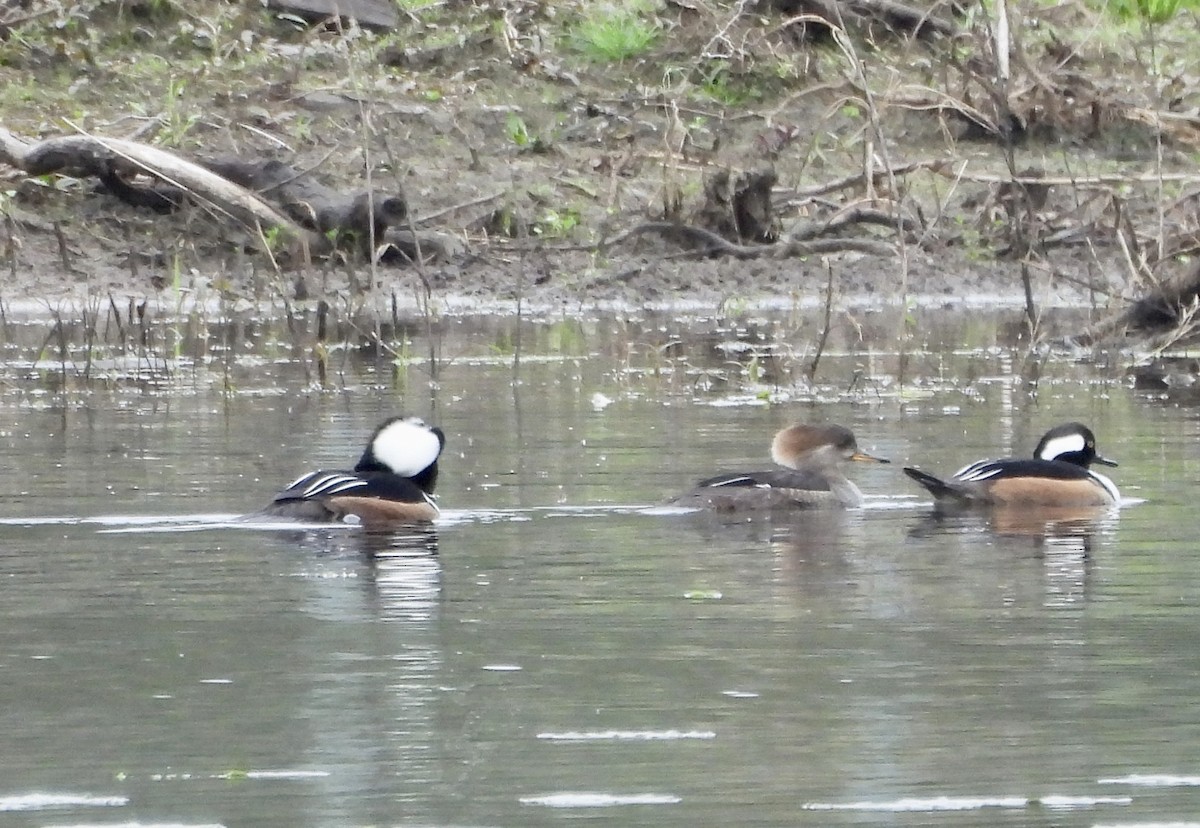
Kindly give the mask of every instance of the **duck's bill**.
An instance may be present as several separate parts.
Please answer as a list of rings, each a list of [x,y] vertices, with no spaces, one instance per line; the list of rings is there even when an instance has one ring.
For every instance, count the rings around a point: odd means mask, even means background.
[[[866,461],[880,463],[890,463],[890,460],[870,455],[860,451],[853,454],[849,459],[853,461]]]
[[[1117,462],[1099,455],[1096,455],[1093,460],[1093,463],[1109,467],[1116,467],[1119,465]]]

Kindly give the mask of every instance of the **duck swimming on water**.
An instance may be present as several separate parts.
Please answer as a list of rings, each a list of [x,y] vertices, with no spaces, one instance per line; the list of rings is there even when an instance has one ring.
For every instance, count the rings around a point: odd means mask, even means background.
[[[945,480],[912,467],[904,467],[903,472],[933,494],[936,506],[961,508],[1007,506],[1060,507],[1110,506],[1120,503],[1120,493],[1110,478],[1089,469],[1092,464],[1116,467],[1117,463],[1097,454],[1095,434],[1086,426],[1076,421],[1053,427],[1040,440],[1031,459],[1013,458],[977,461],[964,467]]]
[[[433,491],[438,477],[438,459],[445,445],[445,436],[440,428],[430,426],[418,417],[393,417],[378,425],[353,471],[321,470],[306,473],[277,494],[260,515],[316,522],[359,522],[366,525],[431,522],[440,514]]]
[[[860,451],[852,430],[836,424],[815,425],[798,424],[779,430],[771,443],[771,457],[778,467],[764,471],[725,473],[700,481],[694,489],[672,500],[671,504],[725,512],[779,509],[802,509],[861,506],[864,498],[857,486],[845,476],[842,466],[844,461],[891,462]]]

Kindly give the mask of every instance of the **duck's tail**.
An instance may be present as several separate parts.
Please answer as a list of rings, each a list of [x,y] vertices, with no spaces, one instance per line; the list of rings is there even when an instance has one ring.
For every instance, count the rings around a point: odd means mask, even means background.
[[[960,488],[937,477],[912,467],[904,467],[903,472],[931,493],[937,502],[946,501],[956,503],[966,503],[972,500],[970,494]]]

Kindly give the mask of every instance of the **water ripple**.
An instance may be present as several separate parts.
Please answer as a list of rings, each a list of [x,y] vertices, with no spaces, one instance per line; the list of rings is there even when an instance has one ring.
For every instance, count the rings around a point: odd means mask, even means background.
[[[634,794],[614,794],[587,792],[565,792],[563,793],[520,797],[519,801],[523,804],[559,808],[588,808],[609,807],[625,805],[650,805],[673,804],[682,801],[680,797],[669,794],[648,793]]]
[[[20,795],[0,796],[0,812],[25,811],[36,811],[60,808],[69,808],[85,806],[118,807],[127,805],[130,800],[126,796],[98,796],[82,794],[30,793]]]
[[[1128,776],[1098,779],[1098,784],[1121,784],[1150,787],[1183,787],[1200,785],[1200,776],[1194,775],[1148,774],[1132,774]]]
[[[887,801],[867,801],[840,803],[804,803],[803,810],[822,811],[918,812],[979,810],[991,808],[1020,809],[1037,806],[1060,810],[1091,807],[1099,805],[1130,805],[1133,799],[1125,796],[1113,797],[1051,795],[1038,798],[1028,798],[1019,796],[965,797],[944,796],[903,798]]]
[[[689,731],[671,730],[654,731],[648,730],[606,730],[604,731],[582,731],[548,732],[539,733],[536,738],[541,740],[578,742],[589,741],[664,741],[696,739],[707,740],[716,739],[716,732],[693,730]]]

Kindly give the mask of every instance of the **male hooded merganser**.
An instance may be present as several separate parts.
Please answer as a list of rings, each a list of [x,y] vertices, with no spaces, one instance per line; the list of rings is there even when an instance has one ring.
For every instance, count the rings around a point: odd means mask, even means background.
[[[1071,507],[1115,505],[1120,502],[1120,493],[1112,480],[1088,468],[1093,463],[1116,467],[1117,463],[1097,454],[1094,433],[1084,425],[1073,422],[1057,426],[1046,433],[1037,445],[1032,459],[1003,459],[978,461],[959,470],[947,481],[908,466],[902,470],[932,494],[937,505],[962,507],[985,506]]]
[[[387,420],[376,429],[353,471],[314,471],[303,475],[278,494],[263,513],[271,516],[325,522],[343,521],[352,517],[364,524],[430,522],[440,514],[433,492],[438,476],[437,461],[446,440],[440,428],[429,426],[417,417],[395,417]]]
[[[672,500],[673,504],[723,511],[757,510],[787,508],[857,507],[862,505],[863,497],[859,488],[844,475],[840,464],[845,460],[886,463],[891,462],[859,451],[853,432],[839,425],[810,425],[798,424],[780,430],[775,436],[771,448],[771,459],[780,467],[771,470],[745,473],[726,473],[700,481],[695,489]]]

